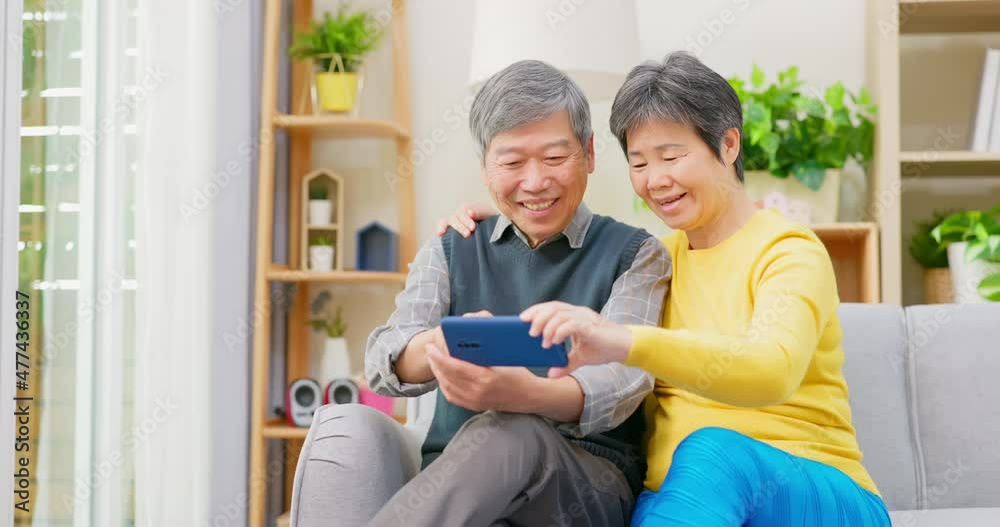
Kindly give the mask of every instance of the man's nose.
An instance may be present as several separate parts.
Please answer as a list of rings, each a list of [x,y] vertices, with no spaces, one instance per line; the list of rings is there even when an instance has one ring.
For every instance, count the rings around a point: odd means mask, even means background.
[[[528,192],[540,192],[546,190],[549,185],[549,179],[541,168],[537,163],[532,162],[528,164],[521,186],[522,189]]]

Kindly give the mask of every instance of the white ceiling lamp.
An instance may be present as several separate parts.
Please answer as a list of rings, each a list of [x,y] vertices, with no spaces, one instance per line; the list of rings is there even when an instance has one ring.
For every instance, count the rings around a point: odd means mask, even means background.
[[[634,1],[627,0],[477,0],[475,8],[473,41],[469,83],[476,90],[493,74],[518,60],[533,59],[544,61],[565,72],[578,83],[592,102],[613,98],[626,75],[640,60]]]

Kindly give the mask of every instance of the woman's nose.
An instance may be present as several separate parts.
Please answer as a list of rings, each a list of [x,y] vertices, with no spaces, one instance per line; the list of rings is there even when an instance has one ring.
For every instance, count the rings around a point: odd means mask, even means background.
[[[647,187],[651,189],[656,188],[669,188],[676,184],[669,169],[662,167],[658,167],[653,170],[650,173],[647,180]]]

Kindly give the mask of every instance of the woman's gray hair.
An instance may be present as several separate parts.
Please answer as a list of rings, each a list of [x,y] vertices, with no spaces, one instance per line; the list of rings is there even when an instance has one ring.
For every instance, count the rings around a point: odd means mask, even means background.
[[[738,95],[726,79],[687,52],[674,52],[666,56],[662,63],[646,62],[632,69],[617,94],[613,103],[609,122],[611,130],[620,143],[624,153],[628,155],[627,132],[650,121],[663,120],[691,126],[703,142],[712,150],[719,161],[723,161],[721,148],[724,134],[730,128],[738,129],[742,138],[742,108]],[[743,182],[742,147],[734,162],[737,178]]]
[[[512,64],[490,77],[475,97],[470,110],[469,121],[470,130],[479,150],[480,159],[484,160],[489,144],[496,135],[515,128],[542,120],[562,110],[567,110],[574,133],[585,149],[592,134],[592,127],[589,103],[578,85],[562,72],[548,64],[537,60],[523,60]]]

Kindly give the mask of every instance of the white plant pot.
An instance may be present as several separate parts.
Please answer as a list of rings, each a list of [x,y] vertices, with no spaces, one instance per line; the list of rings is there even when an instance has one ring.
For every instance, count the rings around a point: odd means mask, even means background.
[[[331,223],[333,210],[332,203],[330,200],[309,200],[308,204],[309,210],[309,225],[326,225]]]
[[[971,262],[966,261],[965,254],[967,247],[967,242],[957,242],[949,245],[947,249],[949,265],[951,272],[954,291],[954,301],[959,304],[978,303],[987,303],[988,301],[980,295],[977,288],[979,284],[985,277],[994,273],[1000,273],[1000,264],[987,262],[980,260],[975,260]]]
[[[332,271],[334,258],[334,246],[309,246],[309,262],[310,270],[320,272],[327,272]]]
[[[790,219],[805,224],[831,223],[836,222],[839,208],[841,174],[839,170],[827,170],[823,184],[817,192],[812,190],[790,175],[786,178],[779,178],[766,171],[748,171],[744,173],[746,191],[753,201],[763,208],[774,208]]]
[[[349,378],[352,374],[349,356],[345,338],[342,337],[326,338],[325,346],[320,363],[319,380],[324,388],[333,380],[338,379]]]

